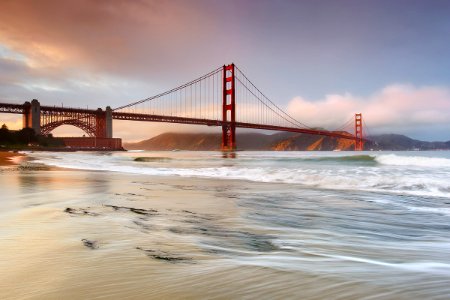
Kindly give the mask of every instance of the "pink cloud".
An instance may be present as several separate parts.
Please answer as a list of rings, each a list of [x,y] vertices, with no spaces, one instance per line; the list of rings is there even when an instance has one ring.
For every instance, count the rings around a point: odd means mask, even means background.
[[[450,125],[450,88],[435,86],[426,86],[418,87],[407,84],[392,84],[366,97],[355,96],[349,93],[343,94],[330,94],[319,100],[311,100],[300,97],[296,97],[291,100],[287,107],[288,112],[296,118],[310,126],[319,126],[331,129],[339,127],[356,113],[363,113],[365,121],[371,128],[385,129],[390,128],[394,132],[404,128],[427,126],[442,124]]]

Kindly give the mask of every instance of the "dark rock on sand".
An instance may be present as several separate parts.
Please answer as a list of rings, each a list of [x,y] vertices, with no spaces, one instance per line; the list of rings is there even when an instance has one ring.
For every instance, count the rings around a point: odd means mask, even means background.
[[[71,208],[69,207],[65,209],[64,212],[75,215],[83,215],[96,216],[100,215],[98,213],[94,213],[89,211],[85,209],[80,208],[76,209],[77,208]]]
[[[178,256],[174,255],[174,254],[163,251],[159,251],[150,249],[145,249],[140,247],[136,247],[136,249],[143,251],[147,256],[151,258],[173,263],[191,261],[192,259],[193,258]]]
[[[82,239],[83,245],[91,249],[97,249],[98,247],[97,241],[94,241],[86,239]]]
[[[158,211],[153,209],[144,209],[129,207],[122,206],[108,205],[104,205],[105,207],[109,207],[114,209],[115,211],[122,210],[127,210],[137,214],[149,216],[150,215],[154,215],[158,213]]]
[[[141,231],[147,232],[151,230],[151,226],[147,224],[144,223],[144,222],[136,220],[134,220],[133,223],[138,226],[143,230]]]
[[[43,164],[33,163],[27,162],[29,163],[23,163],[19,165],[17,169],[20,171],[47,171],[52,169],[48,166]]]

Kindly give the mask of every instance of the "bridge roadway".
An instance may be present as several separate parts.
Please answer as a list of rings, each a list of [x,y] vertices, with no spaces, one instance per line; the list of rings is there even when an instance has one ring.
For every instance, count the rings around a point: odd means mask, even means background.
[[[173,123],[198,125],[215,126],[232,125],[232,123],[218,120],[190,118],[170,116],[166,116],[143,114],[134,113],[112,112],[113,119],[122,120],[140,121],[159,122]],[[272,131],[281,131],[307,134],[325,136],[347,139],[351,140],[355,140],[355,137],[349,133],[310,129],[305,128],[285,127],[270,125],[257,124],[240,122],[234,122],[236,128],[245,128],[258,129]]]
[[[185,124],[213,126],[234,125],[230,122],[210,119],[188,118],[184,117],[168,116],[145,114],[120,112],[112,111],[112,118],[118,120],[157,122]],[[310,129],[306,128],[284,127],[271,125],[257,124],[241,122],[235,122],[234,124],[236,128],[244,128],[265,130],[272,131],[279,131],[299,133],[332,137],[353,140],[356,138],[353,135],[349,133],[323,130]],[[98,110],[76,108],[53,106],[40,106],[41,113],[76,113],[90,115],[94,115],[98,113]],[[24,105],[22,104],[0,103],[0,113],[5,113],[24,114]]]
[[[59,106],[40,106],[41,113],[42,112],[59,112],[63,113],[68,112],[82,113],[89,114],[96,114],[98,110],[86,109],[78,108],[74,108]],[[4,113],[23,114],[24,112],[25,106],[26,105],[22,104],[0,103],[0,113]]]

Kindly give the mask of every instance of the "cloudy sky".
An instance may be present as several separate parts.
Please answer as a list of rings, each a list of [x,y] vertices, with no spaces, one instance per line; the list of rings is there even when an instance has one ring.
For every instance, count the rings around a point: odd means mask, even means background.
[[[235,62],[267,96],[302,122],[312,126],[325,126],[331,129],[343,123],[356,112],[362,112],[372,133],[395,132],[426,140],[450,140],[450,1],[428,0],[419,1],[383,0],[245,1],[228,1],[78,0],[0,0],[0,101],[17,103],[36,98],[44,105],[59,105],[95,108],[109,105],[115,107],[165,91],[224,64]],[[165,131],[197,130],[201,127],[123,122],[114,124],[115,135],[128,140],[144,139]],[[16,128],[22,125],[17,115],[0,114],[0,121]],[[57,134],[78,134],[78,130],[62,127],[56,130]]]

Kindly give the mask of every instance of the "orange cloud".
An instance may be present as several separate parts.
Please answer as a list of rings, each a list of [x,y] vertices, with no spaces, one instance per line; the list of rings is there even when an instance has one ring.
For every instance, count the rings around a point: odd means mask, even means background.
[[[35,68],[72,68],[132,75],[147,73],[150,68],[154,72],[159,69],[159,76],[164,69],[160,57],[169,58],[163,63],[173,65],[186,63],[186,54],[195,43],[204,43],[203,38],[211,34],[215,27],[214,20],[196,9],[196,5],[187,2],[151,1],[100,1],[88,0],[66,1],[45,0],[35,1],[18,0],[20,1],[0,1],[0,43],[25,56],[29,65]]]

